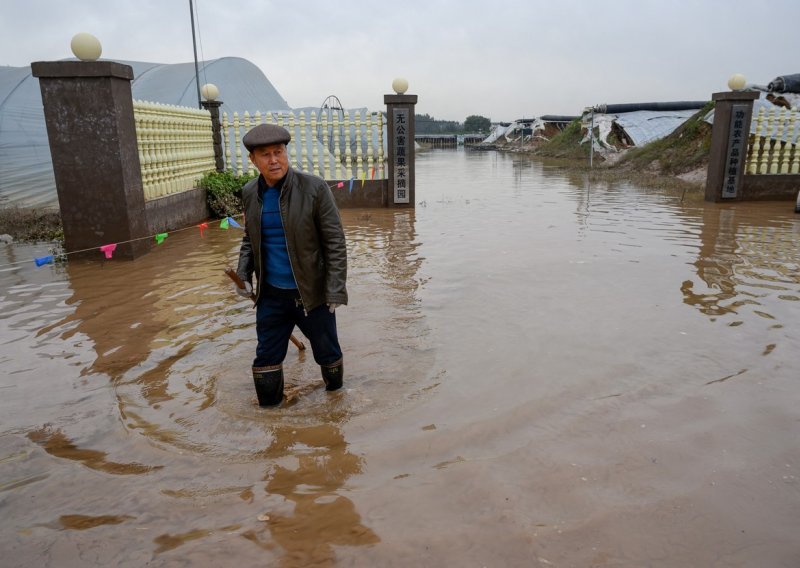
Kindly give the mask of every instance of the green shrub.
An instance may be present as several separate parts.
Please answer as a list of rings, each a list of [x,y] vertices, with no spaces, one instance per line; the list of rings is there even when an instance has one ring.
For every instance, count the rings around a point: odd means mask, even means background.
[[[241,190],[245,183],[257,176],[252,174],[235,175],[231,172],[207,172],[200,181],[199,186],[207,191],[207,203],[212,216],[220,218],[238,214],[242,212]]]

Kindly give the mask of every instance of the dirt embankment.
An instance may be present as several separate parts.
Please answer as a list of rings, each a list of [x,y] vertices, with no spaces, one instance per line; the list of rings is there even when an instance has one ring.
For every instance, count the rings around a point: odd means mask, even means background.
[[[60,214],[57,210],[42,210],[34,208],[8,207],[0,207],[0,239],[7,241],[11,239],[18,241],[37,242],[63,241],[63,231]]]
[[[709,103],[668,136],[641,147],[630,147],[623,132],[612,131],[608,141],[617,151],[594,148],[593,169],[599,175],[629,178],[633,180],[675,180],[701,188],[705,183],[710,147],[712,127],[703,119],[713,107],[713,103]],[[532,154],[538,156],[563,160],[568,168],[589,169],[589,143],[580,144],[586,133],[579,120],[575,120],[563,130],[546,132],[544,137],[537,136],[523,145],[518,141],[495,144],[497,150]]]

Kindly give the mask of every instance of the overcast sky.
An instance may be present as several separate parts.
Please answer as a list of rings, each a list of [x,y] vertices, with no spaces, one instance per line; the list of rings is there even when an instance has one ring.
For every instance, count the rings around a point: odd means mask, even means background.
[[[584,0],[399,0],[395,2],[343,0],[194,0],[198,38],[198,57],[208,59],[230,56],[243,57],[255,63],[292,107],[320,106],[329,94],[338,96],[344,106],[379,110],[395,76],[408,79],[409,93],[419,95],[418,111],[442,119],[461,121],[475,113],[499,122],[547,114],[576,114],[592,104],[710,99],[711,93],[725,89],[729,75],[742,72],[751,83],[765,84],[779,75],[800,73],[800,1],[796,0],[607,0],[603,2]],[[104,59],[173,63],[193,61],[189,0],[0,0],[0,65],[25,66],[31,62],[72,57],[69,40],[78,32],[89,32],[101,40]],[[218,85],[224,99],[225,85]]]

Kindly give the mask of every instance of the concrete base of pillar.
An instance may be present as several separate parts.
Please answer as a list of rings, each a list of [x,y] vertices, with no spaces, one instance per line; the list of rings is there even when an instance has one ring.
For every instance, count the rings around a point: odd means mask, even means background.
[[[145,213],[147,221],[148,233],[153,234],[171,231],[201,223],[209,218],[209,213],[206,202],[206,189],[194,189],[176,194],[150,200],[145,202]]]
[[[388,198],[389,184],[388,180],[366,180],[363,185],[360,180],[354,180],[352,192],[350,192],[350,180],[341,180],[344,185],[341,189],[336,187],[339,182],[335,180],[327,180],[328,185],[333,187],[332,190],[337,205],[340,209],[345,208],[379,208],[388,206]]]

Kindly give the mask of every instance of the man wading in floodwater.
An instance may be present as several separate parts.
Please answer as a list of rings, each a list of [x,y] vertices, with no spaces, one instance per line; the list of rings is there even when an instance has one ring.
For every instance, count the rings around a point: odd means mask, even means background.
[[[292,330],[296,325],[310,341],[315,361],[321,366],[321,373],[327,391],[341,389],[343,382],[343,360],[337,334],[335,308],[347,304],[346,278],[347,264],[345,239],[340,217],[330,188],[321,178],[293,170],[289,165],[286,145],[291,141],[291,134],[281,126],[262,124],[250,130],[242,139],[251,161],[260,173],[259,177],[247,183],[242,190],[245,219],[245,233],[241,244],[237,274],[246,288],[235,288],[240,295],[250,298],[254,271],[257,277],[255,297],[258,341],[252,370],[259,406],[272,406],[282,402],[284,383],[282,363],[286,355]]]

